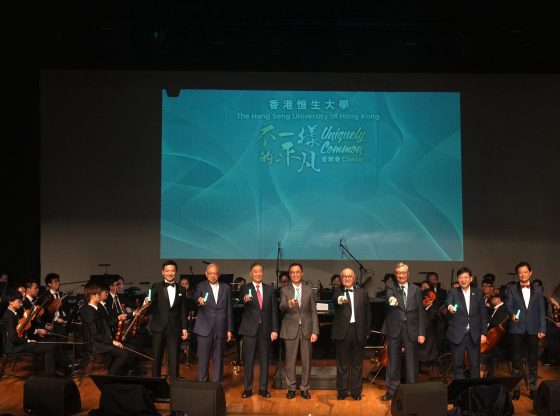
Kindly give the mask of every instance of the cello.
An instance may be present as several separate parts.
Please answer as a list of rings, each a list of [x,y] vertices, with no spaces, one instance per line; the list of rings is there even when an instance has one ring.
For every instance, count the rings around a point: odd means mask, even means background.
[[[507,320],[511,317],[508,315],[496,326],[488,330],[486,337],[486,342],[480,344],[480,350],[481,354],[494,348],[502,339],[506,332],[504,325]]]

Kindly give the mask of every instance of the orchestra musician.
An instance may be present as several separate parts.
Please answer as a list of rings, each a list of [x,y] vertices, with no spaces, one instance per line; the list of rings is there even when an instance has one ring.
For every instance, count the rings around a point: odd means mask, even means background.
[[[264,270],[261,264],[253,263],[250,268],[251,282],[241,288],[239,296],[244,304],[244,309],[238,334],[243,336],[244,385],[244,390],[241,398],[247,398],[252,395],[253,379],[253,368],[257,349],[259,353],[260,374],[258,394],[265,398],[270,398],[271,394],[268,390],[268,372],[270,344],[278,338],[279,329],[278,314],[278,306],[273,287],[263,283]]]
[[[400,383],[401,375],[401,368],[402,346],[405,350],[406,376],[407,383],[418,383],[418,345],[425,343],[425,311],[422,304],[422,297],[419,287],[409,282],[409,267],[402,261],[395,266],[396,283],[393,279],[386,282],[386,294],[390,308],[380,331],[388,337],[388,366],[386,372],[387,391],[381,398],[382,402],[392,400]]]
[[[361,400],[362,392],[363,351],[370,333],[372,318],[368,295],[364,289],[355,285],[355,273],[351,268],[346,268],[341,271],[340,277],[342,281],[342,286],[334,288],[333,299],[335,310],[332,332],[332,338],[335,342],[337,374],[336,380],[337,400],[344,400],[349,393],[354,400]]]
[[[22,319],[18,314],[18,310],[22,308],[23,302],[20,295],[17,291],[8,289],[6,297],[8,302],[8,306],[1,319],[3,334],[6,338],[4,342],[6,353],[31,352],[34,356],[33,363],[35,370],[43,369],[45,376],[55,376],[55,345],[41,343],[42,335],[37,339],[30,339],[27,335],[26,329],[19,337],[17,330],[18,325]]]
[[[495,361],[501,358],[506,358],[509,350],[509,346],[508,337],[505,336],[509,327],[509,316],[507,310],[503,301],[499,295],[495,295],[490,298],[489,302],[491,306],[491,311],[488,322],[487,344],[481,344],[481,377],[493,377],[495,369]],[[484,352],[482,349],[485,345]]]
[[[163,279],[159,282],[153,284],[151,288],[151,299],[146,298],[145,303],[150,302],[146,314],[151,315],[150,330],[152,337],[152,349],[154,356],[152,368],[152,377],[157,378],[161,377],[161,367],[165,348],[167,349],[168,367],[168,375],[171,381],[177,380],[179,365],[178,361],[179,339],[186,340],[188,336],[185,298],[186,290],[181,286],[175,283],[175,278],[177,274],[177,264],[171,260],[166,260],[162,265],[161,272]]]
[[[91,282],[86,284],[84,291],[84,297],[87,304],[82,306],[79,313],[82,320],[84,335],[84,341],[87,342],[91,351],[98,354],[107,354],[111,356],[113,360],[109,367],[108,372],[109,375],[125,375],[132,362],[132,357],[121,342],[114,340],[107,322],[104,318],[103,312],[99,312],[102,288],[95,283]]]
[[[446,301],[448,328],[445,336],[449,342],[453,361],[453,369],[454,379],[465,379],[465,351],[467,355],[469,364],[470,378],[480,378],[480,344],[486,342],[486,336],[488,329],[487,321],[488,317],[483,296],[479,290],[471,285],[473,279],[471,270],[465,266],[458,269],[456,274],[460,287],[449,290]]]
[[[23,310],[33,310],[34,306],[40,303],[38,298],[39,292],[39,286],[37,282],[33,281],[25,281],[25,290],[26,288],[25,296],[23,300]],[[34,339],[41,337],[45,337],[48,333],[53,328],[51,324],[43,319],[43,316],[38,316],[31,322],[31,327],[28,333],[29,338]]]
[[[194,296],[198,303],[198,311],[194,331],[197,336],[198,342],[197,352],[198,358],[198,381],[209,381],[208,371],[210,358],[213,362],[212,382],[221,382],[223,378],[223,357],[227,342],[232,341],[234,327],[232,298],[230,285],[219,281],[220,269],[216,263],[207,264],[206,273],[207,280],[199,283],[195,290]]]
[[[522,366],[524,356],[526,353],[530,389],[529,398],[534,399],[537,386],[538,374],[538,341],[546,336],[546,321],[544,295],[542,285],[531,284],[532,270],[531,265],[527,262],[521,262],[514,267],[518,278],[518,283],[509,286],[507,290],[506,303],[507,310],[511,318],[510,326],[508,331],[512,350],[512,375],[519,375],[523,373]],[[520,396],[519,384],[517,385],[512,396],[512,400],[518,400]]]

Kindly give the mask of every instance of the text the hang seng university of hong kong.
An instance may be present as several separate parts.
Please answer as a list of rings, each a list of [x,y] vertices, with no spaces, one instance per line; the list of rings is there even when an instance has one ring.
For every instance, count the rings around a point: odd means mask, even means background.
[[[333,100],[279,99],[273,98],[266,102],[267,112],[236,113],[236,120],[264,121],[262,125],[257,131],[256,138],[262,148],[259,157],[260,162],[270,165],[280,164],[299,173],[307,169],[320,174],[325,164],[345,164],[368,163],[368,158],[365,151],[368,143],[368,130],[380,120],[379,114],[363,112],[353,112],[347,99]],[[292,121],[289,128],[284,125],[286,121]]]

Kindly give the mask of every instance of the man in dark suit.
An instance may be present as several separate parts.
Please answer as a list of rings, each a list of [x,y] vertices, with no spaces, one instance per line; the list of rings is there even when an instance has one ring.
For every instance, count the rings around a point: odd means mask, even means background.
[[[221,382],[223,378],[223,357],[227,342],[233,340],[233,313],[231,289],[230,285],[219,281],[220,271],[218,264],[207,264],[206,275],[207,280],[198,284],[193,295],[199,306],[194,331],[197,336],[198,344],[197,350],[198,358],[198,381],[208,381],[209,360],[213,359],[213,367],[212,382]]]
[[[317,341],[319,333],[318,317],[316,307],[316,302],[311,287],[302,285],[303,269],[302,265],[298,263],[292,263],[289,268],[291,283],[287,286],[282,287],[280,295],[280,311],[284,313],[282,323],[280,337],[285,340],[285,373],[288,386],[287,398],[292,400],[295,396],[296,382],[296,362],[299,349],[301,357],[302,370],[300,388],[301,396],[306,399],[310,399],[309,385],[311,362],[312,343]]]
[[[177,272],[177,264],[171,260],[166,260],[162,265],[161,271],[163,280],[152,285],[151,291],[150,304],[146,312],[151,317],[149,328],[152,335],[152,350],[154,357],[152,368],[152,377],[157,378],[161,377],[161,368],[165,347],[167,348],[168,366],[168,375],[171,380],[176,380],[178,373],[178,362],[179,338],[186,340],[188,336],[187,325],[186,305],[185,301],[186,293],[185,289],[174,282]]]
[[[86,305],[82,306],[79,313],[82,320],[85,341],[87,342],[90,350],[98,354],[109,354],[113,359],[108,372],[109,375],[125,375],[132,362],[131,356],[121,342],[113,340],[111,332],[106,320],[102,314],[98,309],[101,296],[101,287],[95,283],[89,282],[84,289],[84,297],[87,303]]]
[[[55,373],[55,346],[51,344],[43,344],[34,340],[27,339],[27,331],[24,331],[22,337],[18,337],[17,328],[18,322],[20,318],[17,312],[23,305],[22,299],[18,291],[8,289],[5,294],[8,306],[3,315],[1,320],[2,332],[2,337],[6,337],[4,341],[5,353],[10,353],[29,352],[34,354],[34,369],[44,368],[44,375],[52,377]]]
[[[342,287],[334,287],[333,299],[335,310],[332,331],[332,338],[335,342],[337,374],[336,384],[338,393],[337,400],[343,400],[347,397],[349,390],[353,399],[361,401],[362,385],[363,357],[363,350],[370,332],[371,322],[371,310],[368,295],[364,289],[355,286],[355,272],[349,268],[345,268],[341,272]]]
[[[392,279],[386,282],[386,295],[390,307],[381,329],[382,334],[386,335],[388,339],[388,365],[386,371],[387,392],[382,396],[381,400],[386,401],[391,400],[400,384],[401,370],[402,347],[405,347],[406,375],[407,383],[416,383],[418,379],[418,344],[425,343],[425,311],[422,304],[422,297],[419,287],[408,282],[409,270],[407,265],[401,262],[395,266],[395,272],[397,283],[396,287]]]
[[[486,342],[487,326],[487,320],[488,316],[484,299],[482,294],[478,288],[471,287],[472,271],[466,267],[462,267],[457,272],[457,277],[460,287],[450,289],[446,301],[448,327],[446,337],[449,341],[453,362],[454,379],[464,379],[465,361],[465,352],[466,350],[469,362],[470,378],[480,378],[480,344]]]
[[[531,283],[532,270],[530,264],[526,262],[520,262],[515,269],[519,282],[508,287],[505,303],[511,318],[509,329],[509,334],[512,352],[512,375],[522,375],[522,362],[525,351],[529,373],[529,398],[534,399],[537,386],[538,372],[538,340],[545,337],[546,331],[546,319],[544,295],[542,287]],[[514,390],[512,399],[518,400],[520,396],[519,385]]]
[[[437,310],[440,305],[444,304],[446,300],[447,296],[447,291],[441,287],[441,283],[439,282],[439,278],[438,273],[432,271],[427,273],[426,278],[427,281],[430,282],[433,287],[433,290],[436,294],[436,304],[435,306]]]
[[[267,388],[268,378],[268,370],[270,343],[278,338],[278,307],[274,289],[269,285],[263,284],[263,267],[258,263],[252,263],[250,270],[251,282],[241,288],[239,296],[245,304],[238,334],[243,335],[244,383],[243,399],[252,396],[253,375],[256,347],[259,351],[260,375],[258,395],[267,398],[272,397]]]

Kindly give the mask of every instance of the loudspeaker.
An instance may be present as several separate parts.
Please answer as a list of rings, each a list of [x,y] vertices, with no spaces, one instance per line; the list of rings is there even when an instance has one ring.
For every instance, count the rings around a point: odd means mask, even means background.
[[[407,416],[411,415],[418,416],[439,416],[447,414],[447,390],[446,385],[440,382],[425,382],[427,383],[407,384],[400,384],[391,403],[391,415],[396,416]]]
[[[226,416],[226,410],[225,394],[221,383],[215,382],[177,381],[171,384],[170,397],[171,402],[170,409],[176,412],[182,412],[189,416]]]
[[[535,394],[535,398],[533,402],[533,410],[540,416],[556,416],[560,415],[560,381],[545,380],[538,387]]]
[[[72,379],[63,379],[48,377],[31,376],[24,384],[23,400],[25,409],[31,410],[34,415],[59,415],[63,416],[70,415],[77,413],[81,410],[81,398],[78,388]]]

